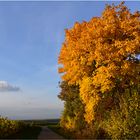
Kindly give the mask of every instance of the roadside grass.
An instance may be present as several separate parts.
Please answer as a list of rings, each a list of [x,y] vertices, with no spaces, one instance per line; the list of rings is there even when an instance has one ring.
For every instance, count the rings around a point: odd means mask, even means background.
[[[54,122],[52,123],[47,123],[48,128],[60,135],[64,138],[69,139],[73,139],[72,134],[70,132],[68,133],[64,130],[61,128],[59,123]]]

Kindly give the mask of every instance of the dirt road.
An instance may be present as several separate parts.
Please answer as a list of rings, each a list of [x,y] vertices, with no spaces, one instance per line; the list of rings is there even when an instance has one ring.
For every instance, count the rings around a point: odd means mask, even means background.
[[[43,126],[41,132],[38,137],[39,140],[43,139],[47,139],[45,140],[50,139],[65,139],[63,137],[57,134],[48,128],[47,126]]]

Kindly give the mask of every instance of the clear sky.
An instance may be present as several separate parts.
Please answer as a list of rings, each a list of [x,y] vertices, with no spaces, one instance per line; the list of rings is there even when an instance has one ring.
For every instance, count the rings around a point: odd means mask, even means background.
[[[26,1],[22,2],[0,2],[0,115],[6,116],[12,119],[36,119],[55,118],[59,117],[63,109],[63,104],[57,97],[60,90],[58,86],[58,82],[60,81],[60,77],[57,71],[58,66],[57,61],[62,42],[64,41],[64,29],[72,27],[76,21],[82,22],[84,20],[88,21],[94,16],[100,16],[104,8],[107,3],[112,3],[111,1],[94,2],[44,2],[29,2]],[[132,12],[139,10],[140,12],[140,2],[138,1],[136,2],[126,2],[126,4]],[[113,1],[116,4],[120,3]]]

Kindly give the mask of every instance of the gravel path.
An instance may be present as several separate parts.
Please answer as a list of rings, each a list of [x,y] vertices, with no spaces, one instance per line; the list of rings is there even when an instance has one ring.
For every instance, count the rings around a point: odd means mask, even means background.
[[[65,139],[63,137],[57,134],[51,130],[46,126],[43,126],[41,132],[38,137],[38,139],[42,140],[40,139],[47,139],[45,140],[50,139]]]

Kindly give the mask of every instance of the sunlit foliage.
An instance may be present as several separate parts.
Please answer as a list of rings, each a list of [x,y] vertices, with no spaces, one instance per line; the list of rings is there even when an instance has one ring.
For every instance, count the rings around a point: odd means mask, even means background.
[[[94,125],[97,120],[99,115],[100,121],[104,121],[108,115],[107,116],[106,111],[109,115],[115,108],[119,108],[120,104],[120,99],[123,94],[127,94],[131,100],[134,94],[140,95],[140,60],[138,59],[140,52],[140,12],[131,13],[129,9],[122,3],[116,6],[114,5],[107,5],[105,9],[100,17],[94,17],[88,22],[85,21],[81,23],[77,22],[74,25],[72,29],[66,29],[65,34],[65,40],[62,46],[58,60],[59,64],[61,64],[59,71],[62,75],[62,80],[66,81],[70,86],[79,86],[79,97],[81,101],[84,106],[84,119],[90,126]],[[130,120],[134,118],[130,114]],[[110,137],[114,138],[113,133]],[[133,103],[135,104],[135,100]]]
[[[135,138],[140,139],[140,96],[136,93],[131,96],[133,97],[129,97],[128,95],[122,95],[120,99],[120,101],[119,108],[116,107],[115,109],[111,111],[109,118],[105,121],[104,120],[103,126],[104,130],[114,139],[133,139]]]
[[[11,138],[9,137],[15,134],[19,131],[20,131],[20,128],[21,130],[24,124],[21,122],[10,120],[9,120],[6,118],[4,118],[0,116],[0,138]]]
[[[140,16],[139,12],[132,14],[127,8],[127,7],[121,4],[117,6],[106,6],[105,11],[103,12],[101,17],[96,17],[92,18],[89,22],[84,22],[80,23],[76,22],[73,28],[66,31],[66,35],[65,40],[62,47],[59,58],[59,63],[64,65],[60,68],[60,72],[64,72],[62,79],[67,81],[71,84],[75,84],[80,85],[81,89],[81,93],[80,94],[83,102],[87,105],[89,101],[93,102],[98,102],[98,98],[99,94],[104,94],[109,92],[118,85],[119,88],[131,86],[126,83],[133,85],[137,85],[140,77],[135,75],[139,75],[139,64],[132,61],[132,62],[127,59],[130,55],[134,55],[140,53]],[[83,94],[87,94],[86,89],[81,86],[86,86],[82,83],[88,82],[88,78],[90,81],[90,95],[81,95]],[[92,113],[91,108],[93,107],[88,105],[86,109],[87,114]],[[90,118],[86,117],[88,122],[89,120],[93,121],[94,117]],[[87,100],[82,98],[84,96],[89,96]],[[93,94],[97,95],[97,99],[93,97]],[[93,116],[93,113],[88,116]],[[87,91],[89,88],[87,85]],[[82,93],[82,89],[84,90]]]

